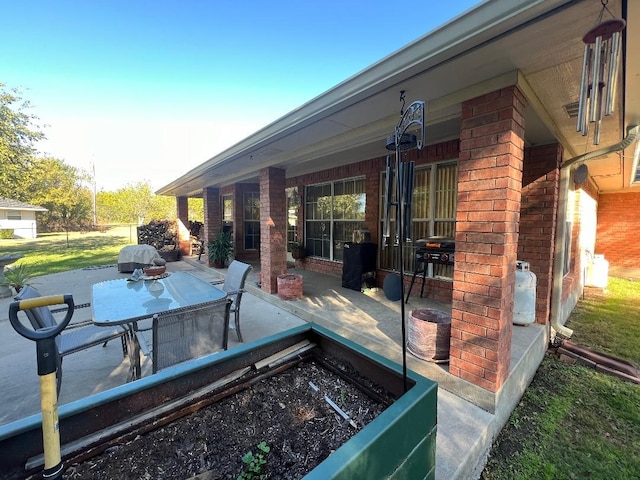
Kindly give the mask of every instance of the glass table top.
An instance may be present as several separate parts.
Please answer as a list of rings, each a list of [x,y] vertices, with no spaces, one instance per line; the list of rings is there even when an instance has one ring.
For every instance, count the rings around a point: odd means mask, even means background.
[[[145,318],[149,318],[154,314],[207,302],[214,301],[225,297],[225,292],[205,281],[187,272],[173,272],[164,278],[156,280],[139,280],[135,282],[120,279],[101,282],[93,285],[92,294],[92,316],[94,323],[108,325],[129,323]]]

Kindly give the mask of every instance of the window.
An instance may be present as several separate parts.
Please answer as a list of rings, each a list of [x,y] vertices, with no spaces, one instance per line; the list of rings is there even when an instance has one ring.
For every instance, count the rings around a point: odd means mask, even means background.
[[[343,260],[343,248],[344,242],[351,241],[355,230],[360,230],[364,228],[365,211],[366,204],[365,183],[364,177],[356,179],[348,179],[306,187],[306,207],[305,212],[306,220],[306,246],[309,255],[339,261]]]
[[[571,260],[572,235],[573,233],[573,225],[571,221],[565,221],[566,228],[564,238],[564,255],[563,272],[563,276],[570,274]]]
[[[259,192],[251,192],[243,194],[244,216],[244,250],[259,250],[260,246],[260,199]]]
[[[291,247],[292,243],[299,242],[298,235],[298,209],[300,205],[300,198],[298,192],[298,187],[291,187],[286,189],[287,205],[287,250],[291,252]]]
[[[412,212],[412,240],[428,237],[436,236],[454,239],[457,196],[458,170],[457,162],[450,162],[429,165],[425,167],[416,169],[414,186]],[[381,254],[380,267],[390,269],[396,268],[397,249],[395,235],[395,209],[391,209],[390,229],[391,237],[386,239],[387,245],[380,250]],[[429,276],[453,277],[453,266],[430,264],[429,269]],[[417,248],[408,244],[409,248],[403,248],[403,264],[405,271],[410,272],[414,271],[414,253]],[[384,224],[384,220],[386,199],[383,191],[381,206],[381,228]],[[381,185],[385,184],[384,173]]]
[[[15,210],[8,210],[7,213],[7,220],[22,220],[22,218],[21,211]]]
[[[224,224],[233,225],[233,195],[222,195],[223,217],[222,219]]]

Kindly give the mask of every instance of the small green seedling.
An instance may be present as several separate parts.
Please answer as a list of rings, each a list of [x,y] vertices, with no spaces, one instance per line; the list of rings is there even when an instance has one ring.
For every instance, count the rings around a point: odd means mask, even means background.
[[[238,476],[237,480],[259,480],[266,478],[266,476],[262,474],[263,466],[267,464],[266,456],[270,451],[270,447],[264,440],[257,445],[258,452],[254,455],[252,451],[247,452],[242,458],[242,461],[245,465],[245,470]]]

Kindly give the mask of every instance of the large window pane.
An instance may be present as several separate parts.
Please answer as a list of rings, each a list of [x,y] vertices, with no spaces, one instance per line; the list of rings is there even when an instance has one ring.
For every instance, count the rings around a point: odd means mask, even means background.
[[[352,240],[354,231],[364,228],[366,202],[365,183],[364,179],[346,179],[320,185],[308,186],[306,190],[306,243],[309,255],[340,261],[341,262],[344,242]]]
[[[245,250],[256,250],[260,248],[260,203],[259,192],[248,192],[243,195],[244,228],[244,246]]]
[[[451,162],[440,164],[434,164],[416,169],[412,210],[413,240],[435,236],[454,238],[455,234],[455,219],[456,211],[458,171],[457,163]],[[395,244],[395,208],[391,208],[391,236],[388,240],[386,248],[381,249],[380,264],[381,268],[397,269],[397,252],[398,248]],[[416,247],[408,242],[403,249],[403,268],[409,272],[413,272]],[[432,276],[439,276],[452,277],[453,267],[444,265],[433,265]],[[380,217],[382,228],[384,225],[385,201],[383,192]],[[382,186],[385,180],[383,173]]]

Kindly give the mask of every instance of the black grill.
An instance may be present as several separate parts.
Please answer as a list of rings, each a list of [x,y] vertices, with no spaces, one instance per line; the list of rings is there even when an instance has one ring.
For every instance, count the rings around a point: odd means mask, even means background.
[[[420,296],[422,299],[427,271],[427,265],[431,263],[435,264],[454,265],[455,242],[450,239],[436,238],[432,237],[425,239],[415,240],[414,245],[418,247],[416,251],[414,260],[415,264],[411,283],[406,297],[405,304],[408,300],[414,283],[418,274],[422,273],[422,283]]]

